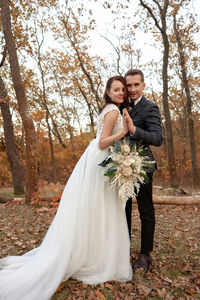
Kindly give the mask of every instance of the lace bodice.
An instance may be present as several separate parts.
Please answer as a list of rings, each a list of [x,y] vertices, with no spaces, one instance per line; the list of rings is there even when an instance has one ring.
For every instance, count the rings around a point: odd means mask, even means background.
[[[110,104],[112,103],[106,105],[106,106],[100,114],[97,121],[97,136],[101,134],[103,128],[104,122],[104,118],[107,113],[113,111],[113,110],[117,110],[119,113],[117,121],[113,130],[112,134],[114,134],[118,132],[122,129],[123,129],[123,121],[122,117],[118,108],[115,104]]]

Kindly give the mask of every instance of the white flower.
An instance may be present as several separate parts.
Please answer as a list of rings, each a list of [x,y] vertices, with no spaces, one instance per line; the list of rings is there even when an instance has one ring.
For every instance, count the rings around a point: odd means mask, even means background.
[[[122,170],[122,174],[126,177],[127,177],[131,176],[133,172],[132,173],[132,169],[129,165],[128,167],[123,167]]]
[[[121,146],[121,151],[126,154],[129,154],[130,152],[130,147],[126,144],[125,144]]]
[[[131,164],[135,163],[135,159],[128,158],[124,160],[123,164],[125,167],[129,167]]]

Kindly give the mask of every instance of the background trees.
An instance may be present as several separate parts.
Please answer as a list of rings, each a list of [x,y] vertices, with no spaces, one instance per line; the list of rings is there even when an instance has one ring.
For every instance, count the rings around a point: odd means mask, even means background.
[[[188,46],[190,47],[190,52],[193,52],[199,50],[191,38],[191,32],[198,32],[198,29],[196,28],[194,19],[192,15],[189,15],[190,23],[184,30],[185,31],[181,30],[181,26],[183,26],[184,22],[183,17],[179,18],[179,24],[177,24],[177,17],[180,7],[181,6],[176,6],[173,12],[173,25],[174,31],[177,47],[181,72],[181,81],[183,89],[185,94],[186,102],[185,109],[188,127],[188,131],[190,146],[191,157],[192,173],[192,179],[194,188],[198,188],[198,183],[199,173],[197,160],[196,147],[195,133],[194,126],[194,118],[192,110],[193,104],[191,92],[191,88],[189,84],[189,72],[187,69],[188,56],[185,52]],[[193,55],[193,60],[196,61],[197,57]]]
[[[29,107],[28,128],[33,131],[33,122],[36,134],[31,133],[34,143],[27,142],[27,130],[21,121],[20,113],[23,117],[23,123],[26,119],[27,113],[23,115],[20,106],[20,102],[16,102],[11,76],[16,85],[17,75],[8,71],[11,61],[7,56],[1,69],[1,76],[7,88],[10,110],[12,117],[16,145],[20,163],[27,170],[31,152],[34,158],[34,170],[29,173],[32,180],[38,171],[40,179],[50,181],[60,181],[65,183],[79,157],[89,142],[95,135],[95,123],[102,103],[102,96],[105,82],[108,77],[116,73],[122,74],[129,68],[141,68],[145,74],[147,85],[146,95],[160,106],[165,140],[162,147],[154,150],[160,168],[155,175],[155,182],[164,184],[197,186],[200,165],[199,148],[200,144],[199,135],[199,91],[200,82],[198,78],[199,68],[199,55],[197,50],[199,46],[199,29],[193,6],[193,0],[151,1],[139,0],[135,2],[118,0],[111,3],[103,0],[97,3],[93,0],[82,3],[81,1],[31,1],[31,3],[22,0],[18,2],[10,1],[11,16],[13,37],[16,45],[21,77],[20,85],[24,83],[28,109]],[[0,116],[1,153],[0,157],[5,159],[5,139],[2,128],[7,122]],[[107,29],[102,29],[98,32],[99,27],[95,4],[102,13],[102,23],[108,24]],[[2,45],[5,45],[3,33],[1,34]],[[23,155],[29,144],[31,149]],[[9,174],[9,166],[7,162],[6,169]],[[37,185],[37,180],[34,180],[34,189]],[[4,0],[1,5],[9,2]]]
[[[30,202],[31,195],[36,191],[37,183],[37,168],[36,155],[37,157],[36,148],[36,141],[35,130],[34,125],[29,113],[26,97],[24,85],[21,77],[18,59],[16,49],[15,42],[12,33],[12,29],[8,1],[2,0],[1,3],[1,11],[3,30],[6,43],[6,47],[8,51],[10,64],[11,74],[18,104],[19,111],[22,121],[25,132],[26,146],[26,177],[25,175],[26,191],[25,189],[26,196],[25,198],[27,202]]]
[[[20,160],[17,148],[15,142],[13,127],[12,119],[10,111],[9,103],[8,101],[6,88],[0,75],[0,99],[1,97],[0,105],[3,121],[4,135],[5,145],[5,149],[7,156],[10,168],[11,174],[12,172],[12,177],[14,192],[15,195],[19,195],[24,193],[24,182],[23,169]]]
[[[162,71],[163,93],[162,97],[163,101],[163,109],[165,120],[166,133],[168,161],[169,172],[170,178],[170,184],[175,186],[176,182],[176,166],[175,161],[174,146],[172,128],[171,117],[170,113],[168,97],[169,97],[168,92],[168,73],[169,51],[169,42],[167,30],[168,25],[167,18],[167,13],[169,6],[169,0],[164,0],[162,5],[157,0],[153,0],[151,5],[146,4],[146,1],[140,0],[140,3],[144,9],[146,9],[152,19],[155,23],[155,25],[162,37],[163,49],[163,58]],[[153,5],[157,7],[153,9]]]

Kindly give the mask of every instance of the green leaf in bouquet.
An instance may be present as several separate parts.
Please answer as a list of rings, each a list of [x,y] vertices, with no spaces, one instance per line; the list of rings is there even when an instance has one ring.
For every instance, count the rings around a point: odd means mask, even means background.
[[[148,168],[148,167],[152,167],[155,163],[155,161],[152,161],[148,159],[143,161],[143,165]]]
[[[120,152],[121,148],[120,146],[120,142],[118,141],[116,141],[114,142],[115,152]]]
[[[137,149],[137,147],[135,143],[133,143],[130,147],[130,151],[133,152],[135,152]]]
[[[116,170],[115,166],[111,166],[107,171],[108,172],[104,173],[104,176],[107,176],[112,178],[115,174],[117,172],[117,168]]]
[[[143,162],[143,171],[144,169],[146,173],[147,172],[151,173],[152,169],[153,167],[154,169],[155,161],[146,160],[144,161]]]
[[[141,148],[139,149],[138,150],[139,156],[145,156],[147,152],[147,149],[145,148]]]
[[[143,177],[146,181],[149,181],[149,177],[144,173],[143,174],[142,172],[138,174]]]

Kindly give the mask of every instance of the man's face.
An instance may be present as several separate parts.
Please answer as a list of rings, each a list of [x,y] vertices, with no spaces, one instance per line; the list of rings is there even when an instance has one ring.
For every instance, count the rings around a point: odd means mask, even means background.
[[[126,77],[126,83],[128,91],[129,96],[132,101],[134,101],[141,97],[143,93],[143,91],[145,87],[145,83],[143,81],[142,83],[141,76],[138,74],[134,75],[130,75]]]

